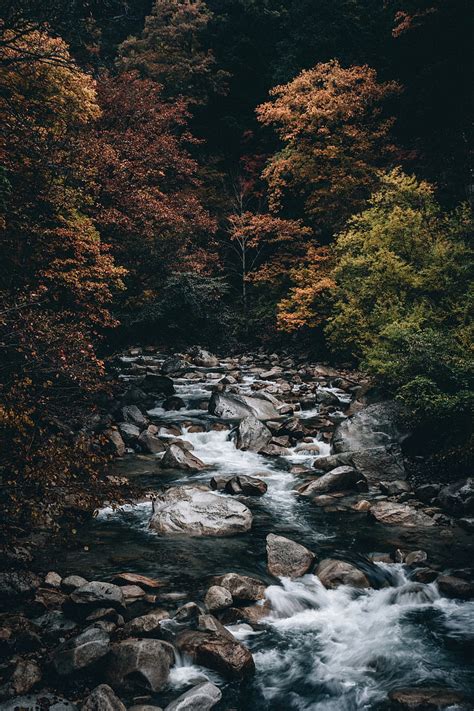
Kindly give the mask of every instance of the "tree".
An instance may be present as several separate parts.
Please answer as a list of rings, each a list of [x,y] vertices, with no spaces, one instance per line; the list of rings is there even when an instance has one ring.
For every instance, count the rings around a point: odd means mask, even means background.
[[[127,292],[120,306],[122,314],[139,321],[150,312],[171,272],[193,270],[207,275],[216,263],[213,245],[214,222],[202,204],[197,162],[191,157],[190,150],[196,142],[187,130],[187,102],[181,98],[172,102],[163,98],[162,87],[152,80],[140,77],[137,72],[128,72],[115,77],[103,77],[98,86],[99,98],[103,113],[97,125],[94,155],[98,156],[95,203],[91,210],[96,226],[111,245],[116,259],[128,269]]]
[[[134,69],[139,71],[142,76],[150,78],[162,84],[166,96],[183,96],[197,103],[205,102],[210,93],[223,90],[225,74],[216,67],[214,57],[211,51],[202,46],[202,37],[212,16],[203,0],[155,0],[151,14],[146,19],[142,34],[138,37],[131,37],[121,45],[119,64],[121,68],[127,70]]]
[[[394,119],[383,116],[382,103],[399,90],[395,82],[378,83],[376,72],[367,66],[353,66],[346,69],[334,60],[301,73],[290,83],[275,87],[271,92],[272,100],[258,107],[257,114],[262,124],[274,127],[284,147],[271,158],[264,173],[269,185],[270,205],[273,209],[283,209],[291,214],[304,210],[305,214],[319,230],[332,231],[342,226],[347,217],[362,208],[377,183],[378,169],[393,158],[395,150],[388,137]]]
[[[17,47],[26,55],[32,49],[34,57],[17,72],[5,63],[0,69],[0,83],[3,88],[0,100],[0,158],[5,170],[0,238],[3,266],[0,276],[0,341],[2,345],[0,429],[2,440],[0,463],[5,475],[7,508],[13,517],[47,519],[50,510],[64,506],[64,486],[95,473],[95,457],[90,454],[79,431],[86,413],[94,410],[96,394],[104,389],[104,366],[94,348],[102,331],[114,323],[108,309],[114,291],[120,288],[123,270],[115,266],[108,250],[85,211],[92,174],[88,166],[86,133],[99,115],[94,82],[75,65],[64,42],[36,30],[17,39]],[[53,53],[63,61],[43,61]]]

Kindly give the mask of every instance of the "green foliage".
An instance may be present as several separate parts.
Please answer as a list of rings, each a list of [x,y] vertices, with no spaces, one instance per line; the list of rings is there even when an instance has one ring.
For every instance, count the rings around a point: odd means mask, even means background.
[[[336,350],[359,358],[365,367],[378,376],[406,403],[417,418],[438,421],[464,416],[472,405],[472,353],[469,349],[472,341],[472,255],[466,240],[473,223],[470,212],[465,205],[451,213],[444,213],[437,204],[432,186],[406,175],[398,169],[383,177],[381,190],[373,196],[369,208],[349,221],[348,228],[337,238],[335,246],[336,264],[333,274],[336,284],[334,307],[326,329],[329,341]]]

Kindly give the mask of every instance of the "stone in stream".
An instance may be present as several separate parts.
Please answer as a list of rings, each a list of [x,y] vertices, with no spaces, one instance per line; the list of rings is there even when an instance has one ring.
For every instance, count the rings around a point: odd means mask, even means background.
[[[265,584],[259,580],[248,576],[235,573],[228,573],[213,579],[213,584],[219,586],[223,587],[229,591],[236,602],[254,602],[265,598]]]
[[[165,399],[165,400],[162,404],[163,409],[167,411],[177,411],[182,409],[186,407],[186,403],[180,396],[173,395]]]
[[[229,590],[221,586],[213,585],[208,590],[205,596],[204,601],[207,609],[211,612],[219,611],[231,606],[233,603],[233,597]]]
[[[267,566],[270,573],[275,576],[280,577],[298,578],[302,576],[310,570],[316,558],[315,554],[302,545],[284,537],[272,534],[269,534],[266,539],[267,561]]]
[[[219,495],[207,489],[195,486],[176,486],[169,489],[159,495],[155,501],[155,510],[150,521],[150,527],[162,533],[171,534],[185,534],[193,536],[223,536],[239,534],[250,530],[252,523],[252,515],[250,510],[242,503],[232,498]]]
[[[260,496],[266,493],[267,489],[267,484],[261,479],[244,475],[240,475],[232,477],[213,477],[210,481],[210,485],[212,489],[234,495]]]
[[[440,687],[428,687],[418,688],[406,688],[393,690],[389,693],[390,711],[438,711],[452,709],[452,711],[472,711],[472,706],[464,694],[455,690],[448,689]]]
[[[210,353],[204,349],[197,347],[191,350],[192,361],[194,365],[201,367],[208,368],[213,368],[219,366],[219,362],[218,358]]]
[[[142,389],[147,393],[154,393],[169,396],[175,393],[173,382],[169,377],[153,373],[147,373],[147,374],[141,384]]]
[[[379,501],[371,506],[370,513],[376,520],[384,524],[406,527],[428,527],[435,526],[436,522],[426,514],[411,507],[405,504],[397,503],[390,501]]]
[[[129,621],[124,625],[123,630],[124,634],[134,637],[152,637],[160,633],[161,627],[161,622],[165,619],[169,619],[169,613],[164,610],[155,610],[147,614],[133,619]]]
[[[341,466],[328,472],[317,479],[303,485],[298,488],[298,493],[307,496],[311,496],[338,491],[351,490],[367,490],[367,483],[364,477],[352,467],[346,466]]]
[[[185,372],[189,369],[190,365],[189,363],[181,358],[173,356],[164,361],[161,367],[162,374],[167,375],[177,375]]]
[[[329,589],[333,589],[341,585],[346,585],[358,588],[367,588],[371,587],[370,583],[366,575],[353,564],[337,559],[324,559],[319,564],[315,572],[316,575],[324,586]]]
[[[75,589],[70,595],[70,601],[78,608],[83,607],[87,609],[98,607],[106,607],[123,608],[125,602],[122,590],[119,586],[109,583],[97,581],[91,581],[80,587]]]
[[[436,582],[441,593],[445,596],[450,598],[465,599],[472,599],[474,596],[474,584],[471,583],[461,578],[449,575],[442,575],[437,578]]]
[[[108,441],[109,449],[113,454],[120,457],[124,455],[126,451],[125,443],[120,433],[117,428],[113,427],[106,430],[104,434]]]
[[[50,711],[78,711],[78,706],[70,701],[53,693],[42,690],[39,692],[15,698],[0,704],[1,711],[39,711],[44,709]]]
[[[122,415],[125,421],[133,424],[139,427],[146,426],[146,419],[140,409],[135,405],[127,405],[122,408]]]
[[[199,471],[205,468],[206,465],[198,458],[191,453],[187,451],[177,444],[171,444],[167,449],[161,461],[161,467],[167,469],[179,469],[187,471]]]
[[[409,483],[405,480],[395,480],[393,481],[380,481],[379,485],[381,492],[389,496],[394,496],[412,491]]]
[[[159,691],[168,681],[170,667],[174,660],[174,654],[172,646],[165,642],[154,639],[140,639],[130,638],[112,645],[109,656],[106,673],[106,678],[109,684],[115,689],[132,689],[136,687],[142,687],[154,692]]]
[[[114,582],[121,583],[132,584],[136,584],[141,586],[150,588],[155,589],[163,586],[164,583],[156,579],[145,576],[140,574],[129,572],[123,572],[116,574],[113,578]]]
[[[55,670],[59,675],[63,676],[71,674],[89,666],[105,656],[108,653],[110,640],[109,634],[103,630],[96,627],[89,627],[76,637],[69,639],[54,650],[52,660],[53,666]]]
[[[207,681],[193,687],[167,706],[164,711],[209,711],[222,699],[222,694],[219,688],[211,682]]]
[[[210,633],[188,630],[181,633],[176,640],[176,645],[181,652],[191,657],[195,663],[210,668],[229,678],[243,678],[255,673],[255,665],[252,655],[248,649],[236,640],[233,640]]]
[[[126,711],[126,707],[118,697],[110,686],[106,684],[101,684],[92,691],[86,699],[80,711]]]
[[[131,445],[136,443],[140,435],[140,431],[137,426],[129,422],[125,422],[123,423],[119,423],[118,428],[119,426],[120,433],[126,445]]]
[[[141,432],[138,438],[138,443],[143,451],[151,454],[155,454],[163,452],[166,450],[166,446],[161,439],[147,429],[147,430]]]
[[[439,505],[449,513],[456,515],[466,515],[474,513],[474,478],[467,478],[469,479],[459,481],[446,487],[442,488],[437,498]]]
[[[243,419],[251,414],[259,420],[273,420],[278,419],[279,414],[274,405],[266,399],[262,397],[254,397],[241,394],[238,395],[227,393],[214,392],[209,402],[209,413],[224,419]]]
[[[53,610],[47,612],[33,620],[34,625],[40,629],[43,636],[52,641],[65,636],[77,627],[77,623],[74,621],[67,618],[61,610]]]
[[[237,428],[236,435],[236,447],[240,450],[257,452],[266,447],[272,441],[272,433],[265,425],[252,415],[249,415],[242,420]]]
[[[61,585],[66,592],[70,592],[77,588],[87,584],[87,580],[81,576],[77,575],[71,575],[63,578]]]

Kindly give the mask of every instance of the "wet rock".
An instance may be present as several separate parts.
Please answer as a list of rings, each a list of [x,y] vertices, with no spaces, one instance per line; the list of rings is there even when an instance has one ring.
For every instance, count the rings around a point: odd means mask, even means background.
[[[449,575],[440,575],[436,581],[440,592],[445,596],[450,598],[465,599],[472,599],[474,596],[474,584],[471,583],[461,578]]]
[[[370,513],[376,520],[384,524],[406,527],[430,527],[436,525],[434,520],[422,512],[417,510],[406,504],[402,504],[389,501],[379,501],[371,506]]]
[[[186,404],[182,398],[178,396],[174,395],[165,399],[162,405],[165,411],[177,411],[182,409],[186,407]]]
[[[153,399],[150,395],[146,393],[141,389],[135,386],[131,386],[133,387],[128,388],[122,397],[122,402],[125,404],[133,404],[138,406],[140,405],[146,408],[147,407],[153,405]]]
[[[135,425],[129,422],[125,422],[118,425],[122,438],[126,445],[132,445],[137,442],[140,435],[140,429]]]
[[[119,625],[123,625],[124,621],[122,616],[118,612],[115,608],[97,608],[90,613],[86,618],[86,621],[93,622],[105,620],[104,621],[112,622]]]
[[[155,502],[155,511],[150,521],[150,526],[163,533],[181,533],[196,536],[222,536],[239,534],[250,530],[252,523],[252,515],[250,511],[244,504],[230,497],[224,497],[205,489],[188,486],[172,487],[159,496]]]
[[[197,630],[201,632],[208,632],[216,635],[230,640],[235,642],[235,639],[231,632],[227,630],[217,618],[210,614],[203,614],[199,616],[197,626]]]
[[[298,488],[298,493],[308,496],[338,491],[351,490],[361,490],[366,483],[365,478],[352,467],[346,466],[341,466],[323,475],[319,478],[304,485]]]
[[[61,585],[62,589],[67,592],[71,592],[77,588],[87,584],[87,580],[81,576],[77,575],[71,575],[63,578]]]
[[[34,625],[40,629],[45,637],[50,640],[54,640],[66,635],[77,627],[77,623],[74,621],[67,618],[61,610],[54,610],[53,611],[49,611],[33,620]]]
[[[197,348],[192,351],[192,360],[193,364],[200,367],[209,368],[213,368],[219,366],[219,361],[217,357],[211,354],[207,351],[201,348]]]
[[[162,468],[173,469],[179,469],[187,471],[199,471],[205,468],[205,464],[191,453],[185,450],[177,444],[171,444],[167,449],[161,461]]]
[[[39,615],[46,611],[60,609],[67,599],[66,594],[61,590],[54,588],[37,588],[33,601],[28,607],[30,614]]]
[[[161,425],[163,426],[158,427],[156,432],[153,433],[160,437],[165,437],[169,436],[174,437],[178,437],[182,434],[181,428],[177,425],[169,425],[165,426]]]
[[[134,618],[125,624],[123,630],[124,634],[131,637],[153,637],[159,634],[161,630],[161,622],[165,619],[169,619],[169,613],[164,610],[154,610],[154,611],[142,616]]]
[[[16,598],[17,596],[24,597],[33,594],[36,589],[40,586],[41,582],[38,576],[34,573],[30,571],[2,571],[0,574],[0,598]]]
[[[405,556],[405,561],[404,561],[406,565],[411,566],[419,565],[426,562],[428,558],[426,551],[421,550],[417,550],[409,553]]]
[[[165,708],[165,711],[208,711],[216,705],[222,697],[220,689],[213,683],[208,681],[195,686],[183,694]]]
[[[378,483],[380,479],[387,480],[402,480],[406,475],[401,448],[398,444],[391,444],[384,447],[374,447],[364,450],[351,453],[350,461],[352,465],[370,481]]]
[[[380,489],[385,495],[392,496],[400,494],[411,491],[411,488],[407,481],[403,480],[396,480],[392,481],[380,481]]]
[[[438,575],[438,573],[430,568],[424,567],[422,568],[416,568],[411,574],[409,578],[415,581],[425,584],[430,583],[435,581]]]
[[[121,590],[125,600],[125,604],[129,604],[137,600],[145,597],[146,593],[142,588],[137,585],[125,585],[121,587]]]
[[[70,598],[71,602],[80,607],[83,606],[86,608],[97,607],[109,607],[122,608],[125,602],[123,593],[120,587],[111,583],[107,583],[98,581],[92,581],[76,589],[71,593]]]
[[[209,412],[214,415],[226,419],[242,419],[251,415],[262,421],[277,419],[279,415],[274,405],[266,399],[255,396],[238,395],[234,394],[214,392],[209,402]]]
[[[228,590],[231,594],[234,600],[238,602],[252,602],[265,598],[265,584],[259,580],[251,577],[234,573],[228,573],[224,575],[216,577],[213,581],[215,585],[220,586]]]
[[[371,505],[371,503],[367,500],[363,499],[352,505],[351,508],[356,511],[361,512],[366,512],[370,511]]]
[[[173,382],[169,377],[153,373],[148,373],[145,377],[141,384],[142,389],[147,393],[154,393],[169,396],[175,393]]]
[[[108,633],[103,630],[96,627],[92,627],[87,629],[79,635],[66,641],[57,648],[53,653],[52,663],[55,670],[61,676],[68,675],[91,665],[103,657],[108,653],[110,638]]]
[[[239,642],[208,633],[195,631],[185,631],[179,635],[176,643],[180,651],[190,656],[196,663],[214,670],[229,678],[242,678],[255,673],[255,666],[253,658],[249,650]]]
[[[333,441],[334,452],[339,453],[349,451],[358,451],[373,447],[386,446],[393,443],[400,443],[406,434],[400,423],[402,410],[399,405],[391,400],[370,405],[361,411],[341,423],[335,430]]]
[[[178,357],[172,356],[174,357],[167,358],[163,363],[161,368],[161,372],[165,375],[177,375],[186,372],[190,366],[188,362]]]
[[[44,583],[47,587],[58,589],[61,587],[62,579],[60,575],[52,571],[47,574],[45,578]]]
[[[213,477],[210,481],[210,485],[213,490],[221,491],[233,495],[260,496],[266,493],[267,489],[267,485],[263,480],[253,477],[242,475],[232,477]]]
[[[125,454],[126,450],[125,444],[123,439],[120,433],[117,428],[113,427],[105,431],[105,435],[108,441],[110,451],[117,456],[121,457]]]
[[[316,456],[318,453],[319,455],[320,447],[318,444],[310,443],[303,443],[305,444],[298,445],[295,450],[295,453],[300,454],[306,454],[310,456]]]
[[[437,496],[441,488],[439,484],[428,483],[420,486],[415,489],[415,494],[419,500],[427,504],[432,502]]]
[[[49,711],[78,711],[78,707],[74,704],[66,699],[45,691],[41,691],[34,694],[14,698],[10,701],[3,703],[0,707],[2,711],[36,711],[46,709]]]
[[[20,695],[26,694],[41,682],[42,677],[42,673],[40,668],[34,660],[20,659],[17,663],[11,679],[11,685],[15,694]]]
[[[220,616],[222,620],[225,624],[234,624],[243,622],[253,627],[257,626],[258,627],[266,617],[270,614],[271,610],[270,603],[266,601],[262,604],[256,604],[248,606],[227,608]]]
[[[184,623],[196,623],[198,619],[204,612],[202,608],[194,602],[188,602],[180,607],[175,613],[173,617],[177,622]]]
[[[231,606],[233,603],[233,597],[229,590],[221,586],[213,585],[208,590],[204,599],[205,604],[207,609],[212,612],[219,611]]]
[[[83,704],[81,711],[126,711],[126,707],[117,696],[111,687],[106,684],[101,684],[92,691]]]
[[[136,584],[146,588],[150,588],[154,589],[162,587],[163,583],[156,579],[150,577],[135,573],[127,572],[117,573],[113,578],[114,582],[121,584],[125,583],[128,584]]]
[[[458,519],[457,524],[462,528],[467,531],[472,532],[474,531],[474,517],[465,517]]]
[[[270,534],[266,538],[267,562],[267,566],[270,573],[274,576],[296,578],[300,577],[309,571],[315,560],[315,555],[308,549],[300,544],[281,536]]]
[[[157,454],[166,451],[166,446],[161,439],[147,429],[147,430],[141,432],[138,438],[138,443],[142,451],[152,454]]]
[[[155,692],[160,690],[168,681],[170,665],[174,662],[174,653],[172,647],[168,643],[153,639],[137,639],[131,638],[112,645],[107,666],[106,677],[109,684],[115,689],[141,687]]]
[[[250,415],[242,419],[237,429],[236,436],[236,447],[240,450],[257,452],[269,444],[272,438],[272,433],[267,427],[254,416]]]
[[[133,424],[139,427],[142,427],[146,425],[146,419],[140,409],[135,405],[127,405],[122,408],[122,415],[125,421],[129,423]]]
[[[334,559],[325,559],[321,561],[316,570],[316,575],[324,586],[329,589],[333,589],[341,585],[347,585],[358,588],[367,588],[371,587],[368,579],[365,574],[352,564],[345,561]]]
[[[449,513],[460,516],[474,514],[474,478],[467,478],[469,479],[459,481],[442,489],[439,493],[437,500],[440,506]]]
[[[393,711],[437,711],[443,709],[453,708],[457,711],[469,711],[471,707],[465,696],[461,693],[453,690],[437,687],[425,688],[407,688],[394,690],[389,693],[390,707]]]

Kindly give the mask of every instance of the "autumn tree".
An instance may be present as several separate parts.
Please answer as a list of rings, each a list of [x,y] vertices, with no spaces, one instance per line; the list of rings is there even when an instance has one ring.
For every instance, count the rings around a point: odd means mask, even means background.
[[[93,80],[75,65],[63,40],[35,31],[18,37],[11,56],[33,52],[31,61],[23,63],[21,72],[7,62],[0,69],[2,92],[0,99],[0,158],[5,170],[0,236],[3,264],[0,276],[0,336],[3,354],[0,376],[2,395],[0,425],[2,436],[1,463],[12,513],[20,506],[22,515],[48,516],[47,501],[60,506],[61,487],[91,471],[93,458],[81,458],[82,438],[78,431],[83,413],[94,409],[94,398],[102,388],[103,364],[96,354],[95,345],[102,330],[113,324],[108,308],[113,292],[120,287],[123,270],[116,267],[108,250],[85,211],[92,175],[88,166],[86,133],[100,115]],[[30,494],[36,500],[45,498],[42,510],[30,510],[28,500]],[[43,60],[55,56],[55,62]]]
[[[263,174],[269,185],[271,207],[297,214],[303,212],[319,230],[332,231],[342,226],[347,217],[362,207],[377,183],[378,169],[392,159],[395,150],[388,137],[394,119],[384,116],[382,108],[384,101],[399,90],[394,82],[378,82],[375,70],[365,66],[343,67],[334,60],[301,73],[291,82],[274,88],[271,92],[272,100],[258,107],[257,115],[262,124],[275,129],[284,147],[271,158]]]
[[[168,277],[175,271],[211,274],[215,260],[213,244],[214,222],[202,204],[198,165],[189,152],[196,142],[187,129],[187,103],[182,97],[173,101],[164,99],[162,87],[153,80],[140,77],[137,72],[127,72],[115,77],[103,77],[98,86],[102,115],[97,124],[94,154],[97,158],[96,194],[94,206],[91,210],[96,226],[112,246],[117,260],[127,268],[127,291],[121,304],[122,315],[133,321],[153,321],[153,312],[160,313],[159,300],[161,291]]]
[[[123,43],[120,50],[119,67],[125,70],[136,69],[144,76],[152,79],[163,85],[165,96],[183,96],[196,102],[204,102],[210,93],[223,90],[225,73],[217,67],[212,52],[203,45],[203,35],[212,16],[203,0],[155,0],[151,14],[146,18],[144,28],[140,36],[130,38]]]

